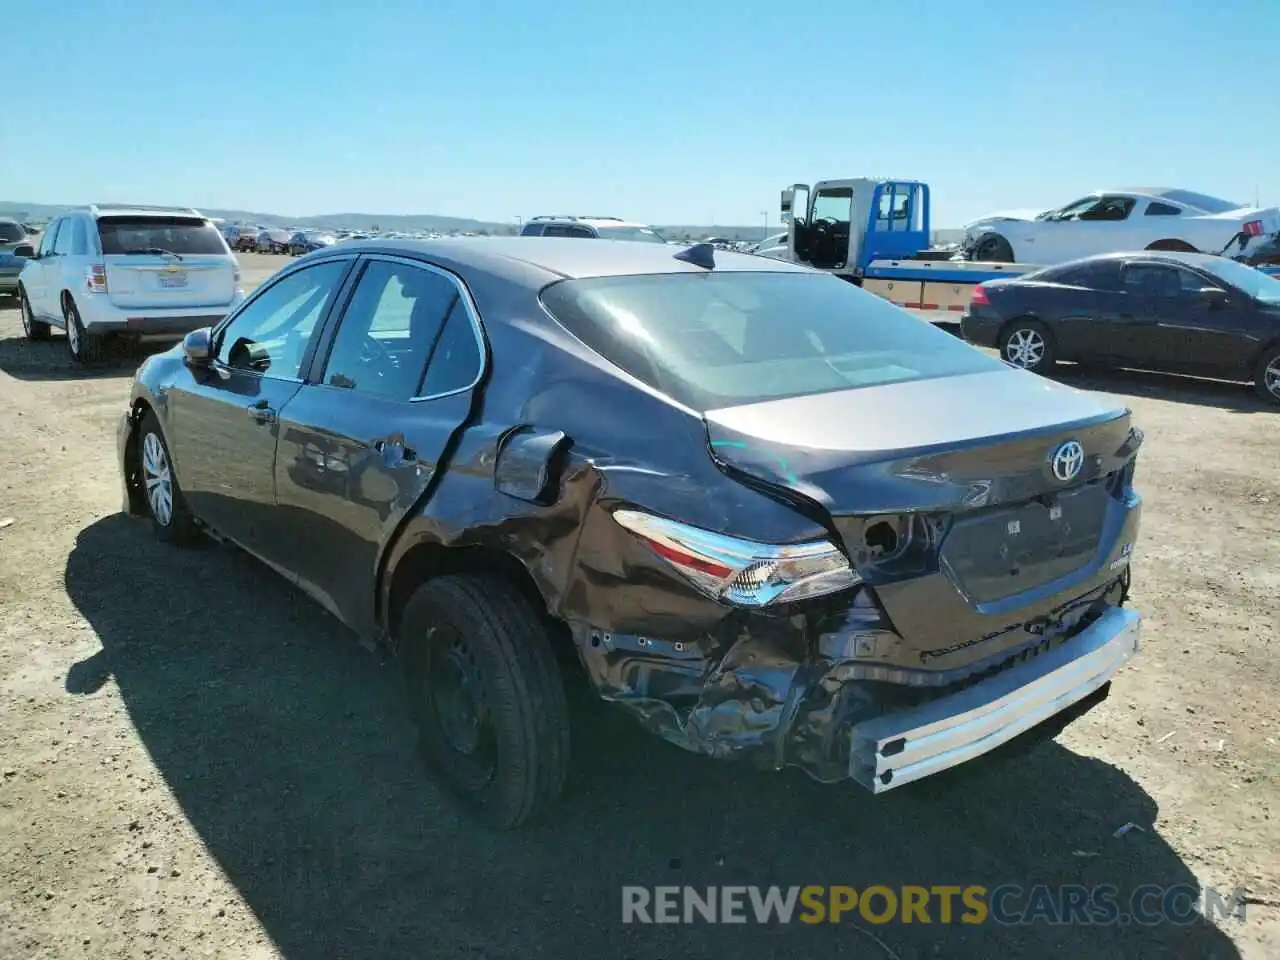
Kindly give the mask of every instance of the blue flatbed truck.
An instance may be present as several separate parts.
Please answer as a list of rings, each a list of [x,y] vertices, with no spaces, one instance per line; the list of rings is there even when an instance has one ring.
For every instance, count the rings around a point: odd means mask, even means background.
[[[1029,273],[1047,265],[964,260],[956,249],[931,247],[930,186],[919,180],[856,178],[794,185],[782,191],[781,210],[787,229],[784,242],[756,253],[809,264],[844,278],[935,323],[958,326],[960,315],[968,308],[973,288],[984,281]],[[1280,277],[1280,263],[1259,268]]]

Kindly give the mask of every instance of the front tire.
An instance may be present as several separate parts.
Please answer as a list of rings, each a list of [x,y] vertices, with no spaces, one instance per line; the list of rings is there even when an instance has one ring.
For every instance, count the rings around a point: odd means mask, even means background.
[[[1034,373],[1043,374],[1051,370],[1056,362],[1056,348],[1052,333],[1039,321],[1025,319],[1012,321],[1003,331],[999,341],[1000,355],[1006,362]]]
[[[436,578],[420,586],[405,606],[398,633],[411,714],[417,728],[420,757],[431,774],[468,809],[492,827],[508,831],[539,817],[560,797],[566,777],[569,753],[569,724],[566,698],[558,667],[543,623],[531,604],[509,582],[489,577],[460,575]]]
[[[35,319],[27,296],[24,289],[19,288],[18,297],[24,335],[29,341],[47,341],[50,337],[50,327],[48,323]]]
[[[175,545],[187,545],[198,538],[198,528],[186,502],[173,471],[171,457],[158,420],[153,412],[147,412],[137,434],[137,463],[153,531],[160,541]]]
[[[74,361],[83,365],[94,363],[101,359],[103,350],[103,339],[102,335],[86,332],[73,299],[69,295],[64,297],[63,312],[69,353]]]
[[[1280,404],[1280,346],[1274,345],[1266,349],[1260,358],[1255,373],[1255,388],[1261,397],[1275,404]]]

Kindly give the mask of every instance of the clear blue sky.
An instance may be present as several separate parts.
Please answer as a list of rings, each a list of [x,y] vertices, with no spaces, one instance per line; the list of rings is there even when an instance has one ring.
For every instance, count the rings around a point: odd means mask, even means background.
[[[776,224],[778,191],[788,183],[864,175],[918,177],[933,184],[935,226],[954,226],[987,210],[1059,204],[1097,187],[1130,184],[1179,185],[1248,202],[1280,203],[1280,0],[1053,0],[1049,3],[837,0],[629,0],[366,0],[333,4],[318,0],[12,0],[3,6],[8,93],[0,110],[0,199],[44,203],[123,199],[305,215],[329,212],[432,213],[508,221],[546,211],[607,213],[656,223],[759,224],[766,209]]]

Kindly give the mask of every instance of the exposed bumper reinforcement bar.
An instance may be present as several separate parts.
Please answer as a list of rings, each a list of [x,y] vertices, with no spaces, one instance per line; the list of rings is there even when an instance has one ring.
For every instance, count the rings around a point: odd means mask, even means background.
[[[856,724],[851,730],[849,776],[877,794],[946,770],[994,749],[1089,696],[1111,680],[1116,671],[1139,650],[1142,617],[1136,611],[1115,607],[1062,645],[952,695]]]

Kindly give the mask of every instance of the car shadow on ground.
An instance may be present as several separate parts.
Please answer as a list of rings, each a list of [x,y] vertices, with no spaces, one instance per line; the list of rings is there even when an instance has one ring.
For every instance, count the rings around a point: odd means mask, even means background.
[[[1062,364],[1053,373],[1053,379],[1079,388],[1120,395],[1162,400],[1171,402],[1213,407],[1244,414],[1274,414],[1280,411],[1280,407],[1263,399],[1250,384],[1131,369],[1101,369]]]
[[[0,338],[0,370],[16,379],[28,381],[75,380],[92,380],[131,377],[142,362],[150,355],[167,349],[172,343],[161,342],[141,344],[122,339],[108,339],[101,360],[89,365],[78,364],[69,356],[65,336],[55,329],[48,341],[30,341],[21,336]]]
[[[1047,742],[1016,761],[981,765],[874,799],[849,786],[815,784],[795,771],[773,774],[693,756],[658,741],[603,705],[579,707],[570,792],[550,823],[515,834],[493,835],[456,812],[419,773],[394,668],[360,648],[349,633],[278,576],[226,547],[176,551],[155,542],[146,526],[116,514],[82,529],[65,570],[68,595],[98,634],[103,649],[69,668],[65,686],[70,695],[94,696],[113,679],[140,738],[202,840],[286,958],[452,956],[762,957],[807,955],[925,957],[1068,956],[1091,957],[1237,957],[1223,932],[1199,919],[1185,925],[968,925],[931,923],[872,925],[852,914],[842,924],[624,925],[620,919],[623,885],[888,885],[1111,884],[1124,900],[1140,884],[1195,884],[1191,872],[1153,827],[1157,805],[1124,771]],[[1115,828],[1130,821],[1145,828],[1114,837]]]

